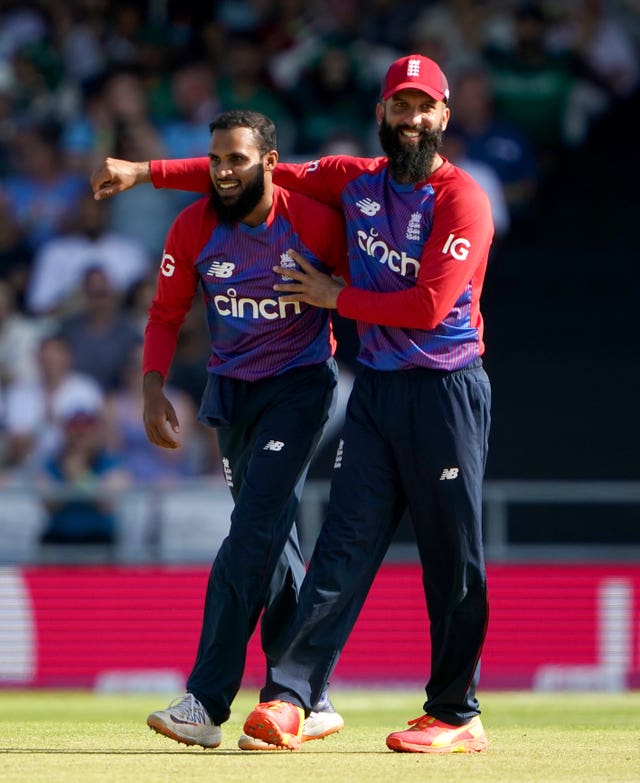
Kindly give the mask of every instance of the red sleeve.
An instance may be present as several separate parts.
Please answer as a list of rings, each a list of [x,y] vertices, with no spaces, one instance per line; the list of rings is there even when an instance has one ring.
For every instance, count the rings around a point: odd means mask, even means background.
[[[325,157],[301,164],[278,163],[274,171],[274,182],[278,185],[303,193],[335,208],[341,209],[343,192],[348,183],[365,172],[378,170],[383,163],[383,158],[359,158],[343,155]]]
[[[314,253],[316,257],[329,267],[334,275],[349,280],[348,259],[345,228],[343,215],[341,211],[333,208],[295,192],[288,192],[278,188],[279,196],[286,199],[292,223],[302,243]]]
[[[493,236],[493,226],[489,201],[484,192],[472,182],[464,181],[455,187],[448,185],[437,191],[432,232],[424,246],[416,285],[398,292],[380,293],[346,286],[338,296],[337,308],[340,315],[364,322],[385,326],[431,330],[445,319],[466,287],[472,284],[472,323],[476,323],[479,316],[479,297],[485,272],[489,250]]]
[[[213,216],[206,220],[204,214],[207,210],[207,199],[202,199],[181,212],[173,223],[169,231],[159,270],[156,292],[149,310],[149,315],[145,331],[143,359],[143,374],[153,370],[158,371],[166,378],[174,356],[179,332],[185,317],[192,305],[193,298],[198,287],[199,278],[194,261],[210,234],[214,224]]]
[[[211,182],[209,170],[209,161],[207,157],[197,158],[162,160],[150,160],[150,169],[151,181],[155,188],[182,190],[200,193],[209,193],[211,188]]]

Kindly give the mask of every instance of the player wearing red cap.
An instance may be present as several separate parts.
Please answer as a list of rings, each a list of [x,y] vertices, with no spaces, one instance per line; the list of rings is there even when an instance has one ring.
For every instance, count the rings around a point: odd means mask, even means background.
[[[493,232],[489,199],[471,177],[441,156],[438,150],[450,116],[448,83],[437,63],[418,54],[398,59],[388,70],[376,110],[380,138],[386,157],[369,159],[338,155],[299,165],[278,165],[274,175],[279,182],[342,209],[346,219],[351,284],[345,285],[315,271],[300,254],[292,253],[299,268],[288,273],[292,281],[274,285],[284,302],[301,302],[331,309],[357,321],[362,369],[354,383],[331,483],[330,505],[301,591],[297,617],[283,636],[283,652],[272,664],[259,704],[244,723],[246,734],[281,747],[300,748],[303,722],[329,679],[403,514],[408,510],[416,537],[430,622],[431,664],[423,716],[411,721],[409,729],[389,734],[386,746],[395,751],[438,753],[481,751],[487,747],[476,691],[488,615],[482,532],[482,483],[487,454],[490,417],[490,383],[482,366],[483,324],[479,303]],[[127,167],[116,161],[94,177],[94,190],[105,196],[148,178],[158,185],[204,190],[204,161],[156,162]]]

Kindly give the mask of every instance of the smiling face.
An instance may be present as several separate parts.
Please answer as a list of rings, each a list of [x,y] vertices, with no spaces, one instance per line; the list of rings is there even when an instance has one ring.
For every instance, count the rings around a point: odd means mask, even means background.
[[[241,221],[250,225],[257,225],[264,221],[271,207],[273,197],[271,175],[277,161],[277,153],[274,149],[264,153],[260,150],[259,140],[252,129],[245,127],[226,129],[215,129],[211,136],[209,155],[209,166],[212,185],[211,200],[219,219],[223,222],[230,223]]]
[[[406,89],[393,94],[386,102],[378,104],[376,114],[379,125],[379,135],[382,147],[388,157],[391,174],[398,182],[407,183],[419,182],[427,178],[441,161],[438,152],[442,133],[446,127],[451,113],[445,102],[436,100],[420,90]]]

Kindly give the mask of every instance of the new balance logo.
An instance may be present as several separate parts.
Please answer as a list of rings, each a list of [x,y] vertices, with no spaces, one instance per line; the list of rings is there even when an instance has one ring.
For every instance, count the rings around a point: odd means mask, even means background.
[[[214,276],[220,278],[227,278],[231,276],[235,268],[235,264],[231,262],[214,261],[207,271],[207,275]]]
[[[334,469],[338,469],[342,466],[342,462],[344,446],[344,441],[340,438],[338,445],[334,465]]]
[[[362,213],[368,216],[374,216],[381,208],[380,204],[368,198],[364,198],[356,202],[356,205]]]
[[[271,439],[266,444],[263,448],[263,450],[267,450],[279,452],[284,448],[284,442],[279,441]]]
[[[439,480],[441,481],[448,480],[452,480],[457,478],[459,474],[459,468],[456,467],[452,468],[447,468],[443,469]]]

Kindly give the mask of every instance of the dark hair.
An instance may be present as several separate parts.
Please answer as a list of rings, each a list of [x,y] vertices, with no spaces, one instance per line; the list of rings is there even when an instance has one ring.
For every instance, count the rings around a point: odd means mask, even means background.
[[[212,134],[216,130],[226,130],[238,128],[249,128],[253,133],[258,143],[258,149],[262,155],[276,148],[276,133],[275,126],[272,120],[259,112],[248,110],[230,110],[219,115],[209,124],[209,129]]]

